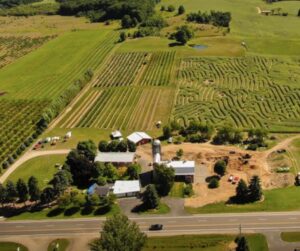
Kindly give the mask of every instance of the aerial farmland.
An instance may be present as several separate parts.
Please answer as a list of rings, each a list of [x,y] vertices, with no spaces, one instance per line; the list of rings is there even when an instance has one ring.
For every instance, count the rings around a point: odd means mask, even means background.
[[[300,174],[300,1],[247,0],[243,2],[232,0],[127,0],[96,0],[98,5],[89,0],[59,0],[25,1],[0,0],[0,215],[7,220],[53,220],[102,217],[124,214],[130,218],[154,217],[188,217],[192,215],[218,213],[281,212],[295,212],[295,222],[287,222],[289,231],[298,222]],[[234,233],[200,237],[213,250],[235,250],[240,244]],[[250,226],[243,237],[241,228],[239,236],[247,239],[252,250],[274,250],[267,243],[271,235],[253,235]],[[47,239],[49,251],[56,243],[76,251],[76,238],[66,239]],[[181,242],[174,241],[174,249],[169,244],[171,237],[161,240],[161,250],[188,250]],[[166,232],[188,234],[180,225],[178,229],[165,219]],[[142,250],[155,250],[155,238],[149,238]],[[137,219],[143,233],[163,226],[146,226]],[[281,243],[275,243],[277,250],[285,246],[283,238]],[[186,235],[198,247],[202,246],[190,235]],[[156,205],[151,205],[148,198],[157,198]],[[289,239],[289,233],[281,231],[282,236]],[[244,224],[241,218],[230,222]],[[25,238],[24,246],[33,244]],[[215,249],[212,245],[216,237],[218,243]],[[205,231],[201,232],[209,234],[222,233]],[[259,222],[263,214],[253,220]],[[81,245],[88,244],[79,238]],[[0,251],[2,241],[0,232]]]

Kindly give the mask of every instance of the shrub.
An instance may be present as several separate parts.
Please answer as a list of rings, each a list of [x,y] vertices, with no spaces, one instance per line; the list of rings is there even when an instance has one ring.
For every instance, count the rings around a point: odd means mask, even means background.
[[[192,184],[187,184],[184,188],[183,192],[185,197],[191,197],[192,196],[194,192],[193,193],[193,188]]]
[[[226,172],[226,169],[227,165],[225,161],[224,160],[220,160],[216,162],[214,166],[214,172],[221,176],[224,176]]]
[[[169,5],[167,8],[168,12],[174,12],[175,11],[175,7],[173,5]]]
[[[210,189],[214,189],[219,187],[219,180],[216,178],[212,178],[209,183],[208,186]]]

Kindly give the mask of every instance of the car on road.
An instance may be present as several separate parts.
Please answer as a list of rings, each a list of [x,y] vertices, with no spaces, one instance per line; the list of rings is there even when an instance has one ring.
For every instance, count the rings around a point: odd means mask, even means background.
[[[163,225],[161,224],[154,224],[150,226],[149,230],[154,231],[162,230],[163,229]]]

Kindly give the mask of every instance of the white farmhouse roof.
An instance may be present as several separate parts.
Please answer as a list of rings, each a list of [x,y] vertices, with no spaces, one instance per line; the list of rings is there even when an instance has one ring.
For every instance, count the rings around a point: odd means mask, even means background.
[[[118,130],[114,131],[111,133],[111,135],[114,139],[115,138],[121,138],[122,137],[122,133]]]
[[[166,166],[174,168],[175,172],[175,175],[194,175],[195,171],[195,161],[168,161],[170,162],[165,162]]]
[[[98,152],[97,156],[95,158],[95,162],[99,162],[110,163],[108,162],[115,163],[130,163],[134,161],[135,153],[133,152]]]
[[[114,185],[113,188],[113,194],[117,194],[116,195],[120,194],[129,193],[140,192],[140,184],[139,180],[127,180],[125,181],[121,180],[117,180]]]
[[[126,138],[130,141],[136,144],[142,140],[145,139],[151,140],[152,139],[149,135],[144,132],[135,132],[131,134]]]

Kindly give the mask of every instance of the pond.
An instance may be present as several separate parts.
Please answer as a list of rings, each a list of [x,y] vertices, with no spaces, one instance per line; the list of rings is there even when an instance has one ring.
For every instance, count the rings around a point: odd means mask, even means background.
[[[191,45],[191,47],[197,50],[203,50],[209,47],[205,45]]]

